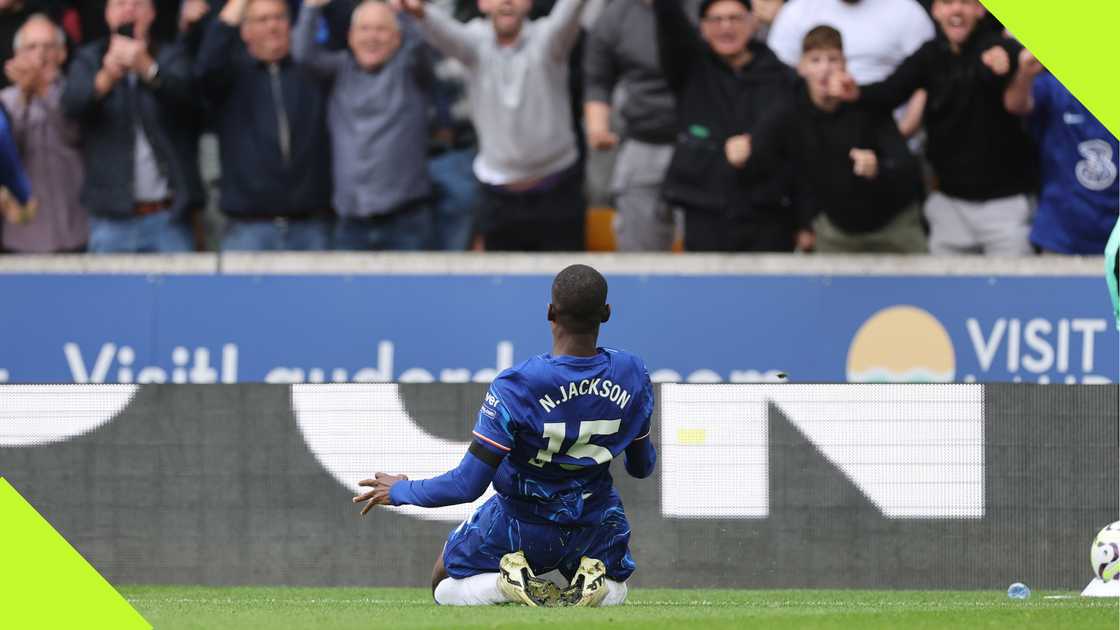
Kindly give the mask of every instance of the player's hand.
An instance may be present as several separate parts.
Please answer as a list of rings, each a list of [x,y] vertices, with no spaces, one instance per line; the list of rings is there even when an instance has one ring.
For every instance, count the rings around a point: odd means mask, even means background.
[[[1024,47],[1020,52],[1018,57],[1019,63],[1019,71],[1028,76],[1036,76],[1042,73],[1045,69],[1041,63],[1034,55],[1031,51]]]
[[[1010,59],[1006,49],[997,45],[988,49],[981,54],[981,61],[997,76],[1002,76],[1007,74],[1010,69]]]
[[[856,176],[863,177],[867,179],[874,179],[878,173],[878,167],[877,158],[873,150],[854,148],[850,150],[849,155],[853,162],[853,172]]]
[[[361,515],[366,515],[375,505],[388,505],[390,501],[389,493],[392,485],[409,478],[405,475],[391,475],[381,472],[377,472],[373,479],[367,479],[359,482],[359,486],[372,488],[372,490],[352,498],[353,503],[367,502],[361,512]]]
[[[847,102],[853,102],[859,99],[860,91],[859,87],[855,80],[849,72],[845,71],[837,71],[831,73],[829,77],[827,94],[831,97]]]
[[[750,157],[752,148],[751,145],[751,136],[748,134],[740,134],[728,138],[725,144],[725,155],[728,163],[736,169],[743,168]]]

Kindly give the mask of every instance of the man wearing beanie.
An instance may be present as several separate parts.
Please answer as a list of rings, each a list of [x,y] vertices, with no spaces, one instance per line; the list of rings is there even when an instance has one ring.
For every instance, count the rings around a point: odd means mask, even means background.
[[[769,113],[790,106],[796,79],[794,72],[780,61],[766,45],[751,38],[758,25],[749,0],[703,0],[700,6],[700,33],[695,30],[677,0],[654,0],[662,68],[671,90],[677,95],[679,128],[675,151],[663,189],[663,196],[685,211],[685,249],[692,251],[792,251],[800,236],[806,240],[800,245],[809,246],[808,226],[798,225],[791,207],[793,164],[781,159],[755,159],[767,148],[752,146],[752,135]]]

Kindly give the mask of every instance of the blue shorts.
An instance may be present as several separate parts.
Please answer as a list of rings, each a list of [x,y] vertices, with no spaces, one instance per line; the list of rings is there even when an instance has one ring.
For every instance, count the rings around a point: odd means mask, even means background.
[[[481,506],[449,535],[443,554],[444,566],[451,577],[459,579],[482,573],[497,573],[502,555],[523,550],[533,572],[538,575],[557,569],[570,581],[578,568],[581,557],[586,556],[600,560],[605,564],[607,578],[624,582],[634,571],[636,566],[629,552],[630,527],[620,502],[603,509],[597,526],[565,526],[521,521],[506,513],[498,496],[494,496]]]

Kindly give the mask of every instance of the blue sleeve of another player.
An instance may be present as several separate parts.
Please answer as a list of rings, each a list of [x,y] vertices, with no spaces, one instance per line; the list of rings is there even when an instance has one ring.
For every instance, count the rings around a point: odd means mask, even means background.
[[[652,416],[654,405],[653,389],[647,375],[642,394],[642,406],[639,417],[644,418],[642,428],[638,435],[625,450],[625,468],[630,475],[636,478],[644,478],[652,474],[656,461],[656,452],[652,444],[651,433]]]
[[[502,458],[476,440],[468,452],[456,468],[437,477],[423,480],[398,482],[390,488],[390,498],[392,505],[415,505],[423,507],[438,507],[471,502],[481,496],[493,479],[497,466],[495,462],[499,462]]]
[[[7,187],[10,193],[21,203],[27,203],[31,195],[30,184],[20,161],[15,141],[12,135],[12,130],[6,116],[0,113],[0,185]]]

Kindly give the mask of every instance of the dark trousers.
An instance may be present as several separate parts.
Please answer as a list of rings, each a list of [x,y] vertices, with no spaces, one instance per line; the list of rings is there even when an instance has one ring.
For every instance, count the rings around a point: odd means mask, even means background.
[[[777,216],[764,215],[747,217],[730,215],[723,212],[685,208],[684,247],[685,251],[704,252],[789,252],[793,250],[795,238],[795,229],[792,223]]]
[[[498,187],[483,185],[480,227],[487,251],[581,251],[585,249],[586,204],[583,193],[582,165],[578,164],[558,176],[554,183],[526,191],[514,192]]]

